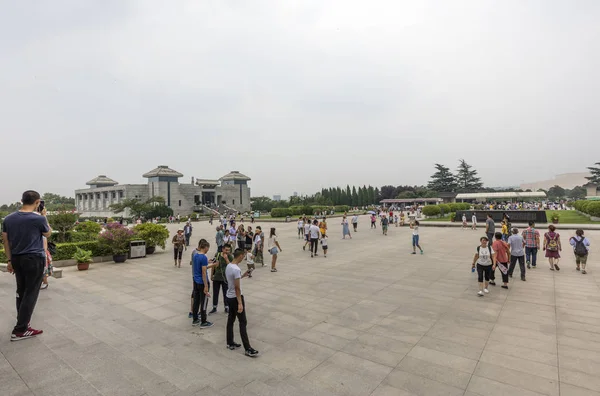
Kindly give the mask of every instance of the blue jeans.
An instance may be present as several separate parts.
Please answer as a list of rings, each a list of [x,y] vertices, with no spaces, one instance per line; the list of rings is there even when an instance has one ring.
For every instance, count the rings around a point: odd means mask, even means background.
[[[538,248],[536,247],[526,247],[525,250],[527,263],[531,263],[532,266],[536,266],[537,260],[537,256]]]

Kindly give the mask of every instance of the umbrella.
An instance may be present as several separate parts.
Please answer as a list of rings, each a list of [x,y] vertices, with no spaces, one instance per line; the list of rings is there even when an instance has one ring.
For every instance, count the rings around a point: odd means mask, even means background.
[[[373,211],[368,211],[367,214],[375,215],[377,213]]]

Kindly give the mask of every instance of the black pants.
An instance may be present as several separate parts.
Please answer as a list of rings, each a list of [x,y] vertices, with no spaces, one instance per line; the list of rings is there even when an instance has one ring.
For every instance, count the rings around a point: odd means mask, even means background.
[[[477,267],[478,278],[478,282],[481,282],[480,283],[484,281],[484,274],[485,276],[485,280],[488,281],[491,279],[492,271],[492,265],[487,266],[483,266],[479,264],[477,264],[476,269]]]
[[[244,308],[242,313],[238,313],[238,303],[237,298],[227,298],[227,302],[229,309],[229,311],[226,329],[227,345],[231,345],[234,344],[234,334],[233,329],[234,323],[237,317],[239,323],[239,327],[240,335],[245,351],[251,348],[247,332],[247,323],[246,314],[245,301],[243,296],[241,296],[243,308]]]
[[[245,250],[245,248],[246,244],[245,239],[243,240],[237,240],[237,244],[239,249]]]
[[[224,308],[225,307],[227,306],[226,295],[227,287],[228,287],[226,282],[224,281],[214,280],[213,283],[214,287],[213,304],[213,308],[216,308],[218,306],[219,298],[219,292],[222,290]]]
[[[311,244],[310,246],[311,254],[317,254],[318,248],[318,238],[311,238],[310,240]]]
[[[508,271],[507,274],[505,274],[501,271],[498,269],[502,277],[503,284],[504,283],[508,283],[509,281]],[[495,281],[495,270],[492,270],[491,273],[490,279],[491,281]],[[502,263],[498,262],[497,265],[499,264],[503,264],[504,266],[508,267],[508,263]]]
[[[495,233],[487,233],[487,236],[489,240],[489,243],[492,243],[495,239]]]
[[[192,312],[194,321],[198,320],[198,313],[200,310],[200,319],[201,323],[207,322],[207,313],[208,297],[204,293],[204,284],[194,283],[193,300],[193,310]],[[209,289],[210,291],[210,284],[208,284]]]
[[[12,255],[12,264],[14,271],[17,287],[16,298],[17,320],[17,324],[14,328],[14,332],[23,332],[27,330],[36,304],[38,299],[40,288],[42,282],[46,258],[40,255],[28,254],[22,255]]]
[[[224,245],[218,245],[217,248],[217,252],[220,252],[218,253],[222,252],[223,246]]]
[[[186,246],[189,246],[190,242],[191,234],[185,234],[185,240]]]
[[[371,228],[376,228],[376,223],[375,222],[371,222]]]
[[[524,278],[526,274],[525,263],[525,256],[512,256],[511,254],[511,261],[508,273],[510,275],[512,275],[516,265],[517,261],[519,262],[521,277],[522,278]]]
[[[353,223],[353,229],[356,233],[357,229],[357,223]]]

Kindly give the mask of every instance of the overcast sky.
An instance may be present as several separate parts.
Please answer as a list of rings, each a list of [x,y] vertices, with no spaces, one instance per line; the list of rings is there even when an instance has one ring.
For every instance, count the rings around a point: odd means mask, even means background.
[[[23,1],[0,0],[0,144],[2,161],[0,203],[16,201],[26,188],[69,195],[99,174],[105,174],[123,184],[145,182],[141,175],[163,163],[184,174],[183,182],[192,178],[217,178],[235,169],[251,177],[252,195],[312,193],[326,186],[353,184],[426,184],[437,161],[454,169],[463,157],[477,169],[487,186],[511,185],[546,179],[563,172],[581,172],[600,159],[600,50],[600,1],[526,1],[454,1],[256,0],[249,1],[79,0]]]

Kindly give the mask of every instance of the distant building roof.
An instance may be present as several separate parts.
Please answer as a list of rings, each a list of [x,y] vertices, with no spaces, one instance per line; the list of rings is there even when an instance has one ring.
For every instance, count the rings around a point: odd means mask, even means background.
[[[419,203],[438,202],[442,202],[443,200],[439,198],[414,198],[410,199],[385,199],[379,202],[382,203]]]
[[[220,184],[220,180],[203,179],[196,179],[196,185],[218,185]]]
[[[487,192],[485,193],[460,193],[456,195],[456,200],[465,199],[488,199],[486,198],[495,199],[507,199],[530,198],[545,198],[546,194],[543,192]]]
[[[219,179],[220,180],[228,181],[233,180],[247,181],[251,180],[251,178],[243,174],[242,174],[238,171],[231,171],[231,172],[224,176]]]
[[[183,177],[183,174],[180,173],[172,169],[165,165],[161,165],[156,168],[144,174],[143,177],[146,178],[157,177],[162,176],[179,177]]]
[[[118,184],[118,182],[110,178],[109,178],[105,175],[99,175],[99,176],[87,182],[86,185],[90,185],[109,186],[113,186]]]

